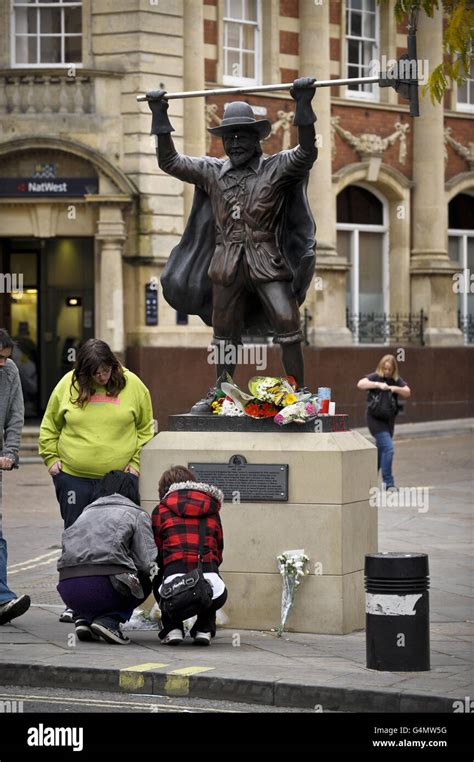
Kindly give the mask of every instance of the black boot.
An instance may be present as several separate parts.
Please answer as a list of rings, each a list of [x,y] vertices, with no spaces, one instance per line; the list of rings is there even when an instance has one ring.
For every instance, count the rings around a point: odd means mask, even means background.
[[[301,341],[289,344],[281,343],[282,362],[286,375],[293,376],[296,382],[298,391],[304,389],[304,362]]]

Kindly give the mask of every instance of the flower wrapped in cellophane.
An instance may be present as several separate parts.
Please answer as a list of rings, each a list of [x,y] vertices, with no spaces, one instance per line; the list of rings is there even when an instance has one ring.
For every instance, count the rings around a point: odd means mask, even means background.
[[[293,377],[270,377],[254,376],[248,383],[249,390],[255,398],[261,401],[272,403],[280,408],[295,403],[299,397],[295,394],[296,388],[296,383]]]
[[[282,578],[281,618],[279,627],[277,629],[277,634],[281,637],[291,608],[293,604],[296,590],[300,584],[302,578],[310,573],[305,567],[309,559],[305,554],[303,549],[285,551],[277,557],[280,572]]]
[[[316,398],[313,398],[307,401],[300,401],[283,408],[275,415],[274,420],[278,425],[284,425],[290,423],[303,423],[317,416],[318,408]]]

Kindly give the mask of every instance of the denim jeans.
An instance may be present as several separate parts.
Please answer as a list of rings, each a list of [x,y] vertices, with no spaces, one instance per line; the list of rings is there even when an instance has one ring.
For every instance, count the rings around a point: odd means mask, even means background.
[[[7,544],[5,539],[3,538],[1,526],[1,515],[0,518],[0,606],[16,598],[16,595],[9,588],[7,584]]]
[[[384,484],[387,488],[394,485],[394,479],[392,473],[392,465],[394,450],[392,437],[388,431],[384,431],[375,434],[375,438],[378,456],[378,469],[382,469],[382,476]]]
[[[53,481],[59,506],[65,529],[72,525],[81,514],[84,508],[97,499],[101,480],[89,478],[73,476],[61,470],[57,475],[53,477]]]

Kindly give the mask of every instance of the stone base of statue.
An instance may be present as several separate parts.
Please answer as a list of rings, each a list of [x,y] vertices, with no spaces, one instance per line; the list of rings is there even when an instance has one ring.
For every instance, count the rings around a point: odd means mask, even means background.
[[[286,550],[302,549],[309,558],[309,575],[301,580],[286,625],[288,631],[330,634],[345,634],[365,627],[364,580],[364,560],[367,553],[377,552],[377,508],[369,506],[369,490],[377,484],[376,448],[357,432],[347,430],[347,416],[325,417],[325,424],[292,424],[280,428],[272,420],[258,421],[247,418],[184,415],[171,417],[170,424],[175,430],[159,433],[142,451],[140,486],[142,504],[151,512],[158,502],[157,485],[163,471],[178,464],[193,468],[201,481],[210,481],[204,477],[218,473],[213,482],[225,490],[226,498],[221,510],[224,533],[224,561],[221,569],[229,594],[224,610],[228,618],[227,628],[268,630],[278,627],[280,620],[282,580],[276,557]]]

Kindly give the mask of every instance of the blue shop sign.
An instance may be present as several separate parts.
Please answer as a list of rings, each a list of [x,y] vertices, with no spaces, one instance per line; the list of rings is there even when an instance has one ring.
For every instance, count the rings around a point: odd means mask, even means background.
[[[98,193],[98,179],[77,177],[71,178],[56,178],[46,179],[35,177],[28,178],[0,178],[0,197],[20,197],[43,196],[55,197],[60,196],[75,197]]]

